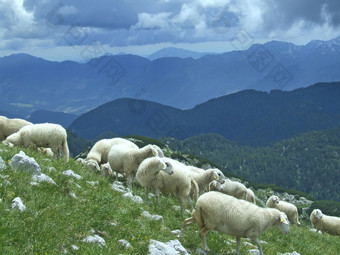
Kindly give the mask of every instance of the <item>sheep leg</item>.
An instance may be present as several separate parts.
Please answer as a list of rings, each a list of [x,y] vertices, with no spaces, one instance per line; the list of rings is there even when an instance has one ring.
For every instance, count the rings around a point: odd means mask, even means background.
[[[262,245],[259,239],[257,238],[253,238],[255,239],[251,239],[255,242],[256,242],[256,243],[258,246],[259,251],[259,255],[263,255],[262,246]]]
[[[236,254],[239,255],[240,253],[240,238],[238,235],[236,238],[237,247],[236,250]]]
[[[160,191],[158,188],[155,188],[154,191],[158,204],[159,203]]]
[[[211,230],[206,226],[200,230],[200,235],[203,247],[205,251],[210,252],[210,250],[207,245],[206,240],[206,234]]]
[[[180,232],[178,236],[177,236],[179,239],[182,238],[184,230],[188,227],[187,226],[195,222],[195,221],[194,217],[191,217],[186,219],[185,218],[184,223]]]

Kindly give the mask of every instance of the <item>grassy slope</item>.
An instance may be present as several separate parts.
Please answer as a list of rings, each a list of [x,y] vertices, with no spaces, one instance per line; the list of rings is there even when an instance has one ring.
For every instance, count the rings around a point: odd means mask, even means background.
[[[189,215],[174,210],[173,206],[178,204],[178,200],[171,196],[163,196],[159,204],[154,200],[150,200],[140,205],[123,196],[111,188],[112,180],[97,173],[90,172],[72,160],[68,164],[61,160],[50,160],[36,152],[25,149],[26,154],[35,158],[41,167],[43,172],[54,179],[58,185],[56,186],[46,183],[42,183],[38,186],[30,186],[31,176],[25,173],[12,171],[10,167],[0,172],[1,175],[9,175],[10,185],[5,183],[4,179],[0,178],[0,198],[4,199],[0,205],[0,254],[62,254],[66,248],[70,254],[147,254],[149,239],[155,239],[161,241],[168,241],[177,238],[169,231],[182,228],[183,220]],[[284,236],[276,229],[269,229],[259,238],[269,243],[263,245],[264,254],[273,254],[297,251],[301,254],[338,254],[340,245],[339,238],[325,234],[321,235],[309,231],[310,224],[307,220],[302,227],[291,226],[291,234]],[[206,237],[213,253],[233,254],[236,244],[226,244],[225,240],[236,240],[229,236],[212,232]],[[183,246],[193,255],[197,247],[202,247],[197,231],[197,226],[193,225],[187,228],[182,241]],[[106,240],[107,246],[103,248],[96,245],[81,242],[87,235],[92,235],[91,229]],[[19,148],[7,148],[0,144],[0,155],[7,164],[14,154],[19,153]],[[10,209],[12,198],[20,196],[28,209],[23,212]],[[140,214],[145,210],[153,214],[158,214],[164,216],[164,223],[153,221],[145,218]],[[61,172],[70,169],[84,177],[81,181],[62,175]],[[133,251],[127,250],[118,243],[119,239],[126,239],[133,245]],[[245,245],[243,239],[241,249],[241,254],[247,254],[247,250],[253,248]],[[145,200],[144,190],[137,187],[134,193],[141,196]],[[93,187],[85,181],[99,181],[99,185]],[[68,192],[73,192],[78,196],[77,200],[70,196]],[[80,248],[77,252],[72,250],[71,245],[76,245]],[[47,168],[53,166],[56,172],[48,172]],[[111,226],[112,221],[117,225]]]

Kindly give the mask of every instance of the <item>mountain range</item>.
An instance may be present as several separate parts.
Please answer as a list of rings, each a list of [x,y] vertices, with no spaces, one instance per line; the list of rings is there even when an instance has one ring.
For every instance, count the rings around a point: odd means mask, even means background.
[[[8,114],[25,117],[37,110],[41,109],[75,114],[79,115],[107,102],[120,98],[131,98],[151,101],[182,109],[189,109],[210,99],[248,89],[268,92],[277,89],[288,91],[320,82],[340,81],[340,37],[329,41],[313,41],[303,46],[298,46],[290,43],[274,41],[263,44],[256,44],[245,50],[237,50],[221,54],[205,55],[197,59],[173,57],[163,57],[153,60],[133,55],[98,56],[89,50],[78,52],[84,63],[79,63],[70,61],[54,62],[24,54],[12,55],[0,58],[0,109]]]
[[[84,138],[91,139],[103,133],[110,132],[120,136],[135,134],[156,138],[163,137],[171,137],[182,139],[200,134],[214,133],[222,135],[227,139],[241,144],[255,146],[270,144],[282,139],[292,137],[308,131],[333,128],[340,126],[340,82],[334,83],[319,83],[306,88],[302,88],[287,92],[287,91],[274,90],[269,93],[252,90],[247,90],[210,100],[191,109],[184,110],[149,101],[125,98],[115,100],[104,104],[80,116],[72,122],[68,129]]]

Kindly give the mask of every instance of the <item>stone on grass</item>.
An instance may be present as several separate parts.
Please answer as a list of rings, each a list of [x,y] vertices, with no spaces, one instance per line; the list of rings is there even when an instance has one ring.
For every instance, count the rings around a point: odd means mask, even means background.
[[[281,253],[278,255],[301,255],[297,252],[295,251],[291,253],[289,253],[289,252],[281,254]]]
[[[153,215],[151,214],[147,211],[143,211],[142,214],[142,216],[151,220],[159,221],[163,221],[163,216],[159,215]]]
[[[83,242],[88,243],[94,243],[98,244],[102,247],[106,247],[106,243],[104,239],[98,235],[94,235],[92,236],[88,236],[82,240]]]
[[[124,184],[123,183],[119,181],[115,181],[112,185],[112,189],[114,189],[114,190],[119,192],[124,193],[128,192],[128,188],[124,186]]]
[[[78,180],[84,179],[83,178],[83,177],[75,173],[74,172],[74,171],[70,169],[68,170],[67,170],[61,173],[63,174],[63,175],[76,178]]]
[[[55,185],[57,185],[53,179],[45,174],[41,173],[40,175],[36,174],[32,176],[32,179],[33,183],[38,183],[45,182]]]
[[[0,155],[0,170],[4,170],[6,167],[6,165],[4,161],[1,157]]]
[[[126,240],[124,239],[120,239],[118,242],[127,249],[132,249],[132,245]]]
[[[41,174],[41,169],[37,162],[36,162],[34,158],[28,156],[22,151],[19,152],[19,153],[13,156],[9,163],[10,166],[14,169],[22,171],[26,171],[30,172],[34,174]]]
[[[178,240],[172,240],[166,243],[161,242],[156,240],[151,239],[149,245],[149,255],[182,255],[189,254],[186,250],[181,244]]]
[[[140,196],[134,195],[130,192],[128,192],[124,194],[123,197],[127,197],[131,199],[133,201],[137,203],[142,204],[143,202],[143,200]]]
[[[12,204],[12,209],[19,209],[20,211],[24,211],[26,210],[26,206],[23,203],[22,199],[19,197],[17,197],[13,199]]]

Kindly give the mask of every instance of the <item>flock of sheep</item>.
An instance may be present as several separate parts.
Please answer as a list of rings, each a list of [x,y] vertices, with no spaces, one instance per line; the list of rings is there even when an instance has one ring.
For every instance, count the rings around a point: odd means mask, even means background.
[[[258,246],[260,254],[263,254],[261,243],[258,238],[268,227],[275,226],[279,227],[283,233],[289,233],[289,223],[300,225],[298,218],[298,211],[295,205],[281,200],[276,196],[272,196],[267,200],[266,208],[257,206],[253,191],[240,183],[227,179],[220,170],[214,168],[205,170],[192,166],[186,165],[174,159],[165,157],[161,149],[155,145],[150,145],[140,148],[134,143],[124,138],[114,138],[110,139],[103,139],[95,143],[85,159],[76,159],[82,164],[93,170],[103,171],[111,175],[115,174],[117,179],[119,174],[125,176],[127,184],[131,191],[136,180],[146,191],[146,196],[151,190],[159,201],[161,193],[172,193],[178,198],[182,211],[189,203],[193,209],[191,217],[185,220],[179,237],[182,237],[183,232],[189,224],[196,223],[201,228],[199,232],[204,249],[209,250],[206,241],[206,234],[212,230],[228,234],[236,237],[237,245],[237,254],[239,254],[240,238],[247,237],[254,241]],[[33,124],[21,119],[9,119],[0,115],[0,141],[9,146],[17,146],[34,148],[50,155],[59,158],[62,154],[66,162],[70,159],[66,131],[61,125],[48,123],[40,124]],[[321,210],[317,209],[310,214],[310,220],[315,229],[334,235],[340,235],[340,218],[322,214]]]

